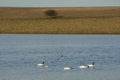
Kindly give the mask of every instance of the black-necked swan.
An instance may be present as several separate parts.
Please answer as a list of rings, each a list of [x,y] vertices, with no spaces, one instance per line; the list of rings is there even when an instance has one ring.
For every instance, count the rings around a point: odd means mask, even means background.
[[[45,65],[45,68],[48,68],[48,65]]]
[[[64,67],[64,70],[72,70],[74,68],[70,67]]]
[[[44,62],[40,63],[36,65],[40,67],[44,66]]]
[[[89,69],[90,68],[93,68],[95,66],[95,62],[91,63],[93,64],[88,64]]]
[[[64,59],[64,57],[65,56],[61,55],[61,59]]]
[[[85,69],[90,67],[82,65],[78,67],[81,69]]]

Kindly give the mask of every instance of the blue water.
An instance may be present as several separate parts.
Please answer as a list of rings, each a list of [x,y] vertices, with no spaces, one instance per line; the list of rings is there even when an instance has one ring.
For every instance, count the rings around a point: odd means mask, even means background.
[[[45,34],[41,35],[23,34],[0,34],[0,80],[120,80],[120,35],[49,35]],[[79,69],[78,66],[82,65],[86,65],[91,63],[95,61],[95,66],[94,68],[84,69]],[[45,64],[49,66],[48,68],[42,67],[38,67],[37,65],[38,63],[42,63],[44,60]],[[73,70],[65,71],[62,68],[66,66],[73,67]],[[59,58],[62,55],[64,55],[64,59]]]

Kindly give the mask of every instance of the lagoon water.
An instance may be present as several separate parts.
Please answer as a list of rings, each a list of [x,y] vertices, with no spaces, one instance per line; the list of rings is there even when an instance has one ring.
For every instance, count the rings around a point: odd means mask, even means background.
[[[120,80],[120,35],[49,35],[45,34],[41,35],[25,34],[0,34],[0,80]],[[82,65],[86,65],[93,62],[94,62],[96,63],[94,68],[84,69],[79,69],[78,66]],[[38,63],[42,63],[44,61],[47,66],[48,64],[48,68],[42,67],[38,67],[37,65]],[[62,68],[66,66],[71,67],[74,69],[68,71],[64,71]],[[64,57],[64,59],[59,58],[62,54]]]

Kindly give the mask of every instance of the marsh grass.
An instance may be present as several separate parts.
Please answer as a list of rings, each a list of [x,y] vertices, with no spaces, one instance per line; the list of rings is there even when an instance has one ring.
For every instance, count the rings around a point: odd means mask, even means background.
[[[37,33],[44,34],[120,34],[120,17],[81,17],[79,18],[59,18],[55,19],[47,18],[39,18],[29,19],[31,18],[27,19],[0,19],[0,33],[18,33],[18,34],[20,33],[25,34],[23,33],[35,34],[39,34]]]

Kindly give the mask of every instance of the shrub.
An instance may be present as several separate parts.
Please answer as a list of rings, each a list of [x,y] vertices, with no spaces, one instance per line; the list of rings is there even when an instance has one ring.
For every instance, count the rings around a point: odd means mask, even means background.
[[[45,13],[46,15],[51,17],[52,18],[56,18],[58,14],[55,10],[49,10],[45,11]]]

